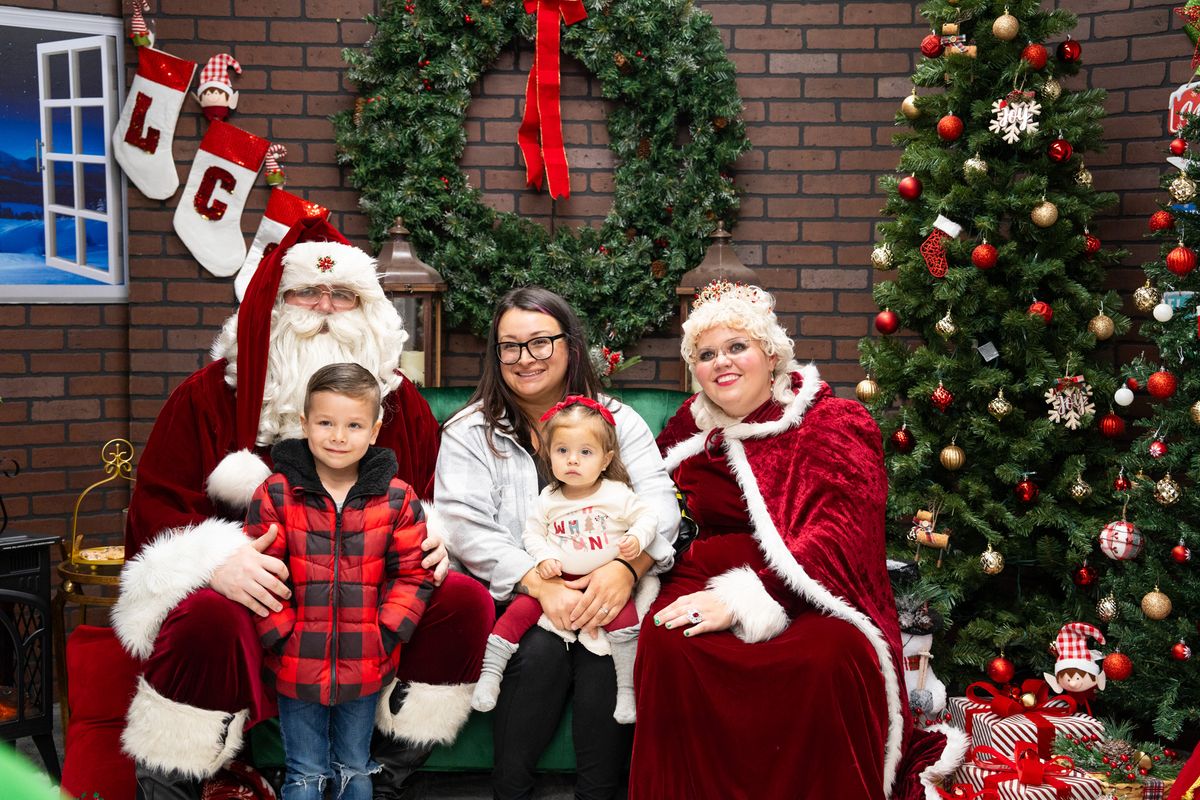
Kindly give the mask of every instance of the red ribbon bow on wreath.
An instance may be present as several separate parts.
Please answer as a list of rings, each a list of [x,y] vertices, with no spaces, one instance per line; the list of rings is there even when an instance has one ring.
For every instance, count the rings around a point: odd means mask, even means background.
[[[1049,686],[1042,679],[1026,679],[1018,689],[1013,689],[1011,694],[987,682],[976,682],[967,687],[966,696],[972,703],[987,706],[966,710],[967,735],[972,733],[974,715],[982,713],[992,713],[1001,718],[1024,716],[1030,719],[1035,725],[1038,740],[1036,745],[1038,753],[1044,757],[1048,757],[1055,737],[1055,729],[1046,716],[1068,716],[1077,712],[1075,699],[1065,695],[1049,698]],[[1019,698],[1023,695],[1032,695],[1033,705],[1026,706]]]
[[[609,424],[615,426],[615,420],[610,410],[595,400],[581,395],[569,395],[553,406],[540,418],[540,422],[545,422],[561,411],[572,405],[579,404],[595,411]]]
[[[525,111],[518,133],[518,140],[527,168],[527,184],[540,189],[545,175],[551,197],[555,199],[570,197],[569,173],[562,131],[560,92],[561,81],[560,62],[560,37],[559,16],[568,25],[584,20],[588,16],[581,0],[524,0],[525,13],[536,14],[537,31],[534,62],[527,81]]]
[[[984,779],[984,790],[998,790],[1000,784],[1017,780],[1021,785],[1034,786],[1050,786],[1061,800],[1069,800],[1072,788],[1060,778],[1071,775],[1075,763],[1067,756],[1056,756],[1044,762],[1040,757],[1034,744],[1026,742],[1018,742],[1014,747],[1013,757],[1009,759],[993,748],[985,746],[974,747],[973,762],[975,767],[995,773]],[[984,760],[980,755],[987,755],[992,757]]]

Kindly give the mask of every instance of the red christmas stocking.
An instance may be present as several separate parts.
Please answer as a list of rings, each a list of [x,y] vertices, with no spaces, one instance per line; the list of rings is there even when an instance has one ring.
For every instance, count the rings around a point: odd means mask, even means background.
[[[232,125],[216,120],[211,123],[196,155],[182,196],[174,216],[174,229],[199,263],[212,274],[221,277],[233,275],[242,265],[246,257],[246,247],[240,225],[242,211],[270,143]]]
[[[329,210],[318,204],[307,201],[281,188],[272,188],[266,209],[248,253],[235,280],[235,290],[237,298],[240,302],[262,258],[271,252],[295,222],[307,217],[328,218]]]
[[[947,274],[948,264],[944,247],[944,240],[956,238],[962,232],[962,226],[939,214],[935,221],[934,229],[924,242],[920,245],[919,249],[932,276],[942,278]]]
[[[138,67],[125,104],[112,137],[115,158],[135,186],[148,198],[161,200],[169,197],[178,189],[179,181],[172,151],[173,138],[181,108],[196,68],[195,63],[149,47],[139,47],[138,52]]]

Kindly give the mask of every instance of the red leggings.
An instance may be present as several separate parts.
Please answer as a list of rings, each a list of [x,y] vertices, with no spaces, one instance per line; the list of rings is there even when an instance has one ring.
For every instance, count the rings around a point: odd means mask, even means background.
[[[497,621],[491,633],[513,644],[517,644],[528,630],[537,624],[543,612],[539,602],[528,595],[517,595]],[[604,630],[610,632],[636,626],[639,622],[635,606],[631,597],[622,608],[616,617],[608,624],[601,626]],[[571,580],[577,576],[563,575],[565,579]]]

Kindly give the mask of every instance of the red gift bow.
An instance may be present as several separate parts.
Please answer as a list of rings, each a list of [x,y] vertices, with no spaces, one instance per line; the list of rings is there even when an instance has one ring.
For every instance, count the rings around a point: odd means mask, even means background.
[[[539,419],[543,424],[559,412],[572,405],[579,404],[598,412],[603,419],[609,424],[615,426],[615,420],[611,412],[600,403],[590,398],[579,395],[569,395],[552,407]]]
[[[536,14],[537,31],[534,62],[527,81],[525,112],[518,133],[518,140],[527,168],[527,184],[541,189],[545,171],[551,198],[569,197],[570,192],[568,167],[563,139],[560,97],[560,37],[559,16],[568,25],[584,20],[588,15],[581,0],[524,0],[525,13]]]
[[[991,712],[999,717],[1025,716],[1034,722],[1037,734],[1037,751],[1043,757],[1048,757],[1056,732],[1046,716],[1068,716],[1077,712],[1075,699],[1065,695],[1049,698],[1049,688],[1045,681],[1040,679],[1028,679],[1010,694],[988,682],[976,682],[967,687],[966,696],[973,703],[987,708],[966,709],[966,723],[968,736],[972,733],[974,715]],[[1025,693],[1032,693],[1035,697],[1034,706],[1026,707],[1018,698]]]
[[[1033,786],[1049,785],[1061,800],[1070,800],[1071,788],[1060,776],[1069,775],[1075,766],[1073,760],[1066,756],[1054,756],[1045,762],[1041,759],[1034,744],[1027,742],[1017,742],[1014,747],[1013,759],[1009,759],[993,748],[985,746],[975,747],[972,752],[973,763],[977,768],[996,773],[984,779],[984,789],[998,790],[1000,784],[1016,780],[1022,785]],[[980,759],[980,754],[993,756],[991,759]]]

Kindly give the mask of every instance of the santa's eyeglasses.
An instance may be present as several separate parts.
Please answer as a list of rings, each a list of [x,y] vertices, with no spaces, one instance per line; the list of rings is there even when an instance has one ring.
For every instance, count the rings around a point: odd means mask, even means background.
[[[333,308],[338,311],[353,309],[358,305],[359,295],[352,290],[342,287],[316,286],[307,286],[285,291],[284,298],[299,305],[311,308],[319,304],[323,296],[327,295]]]

